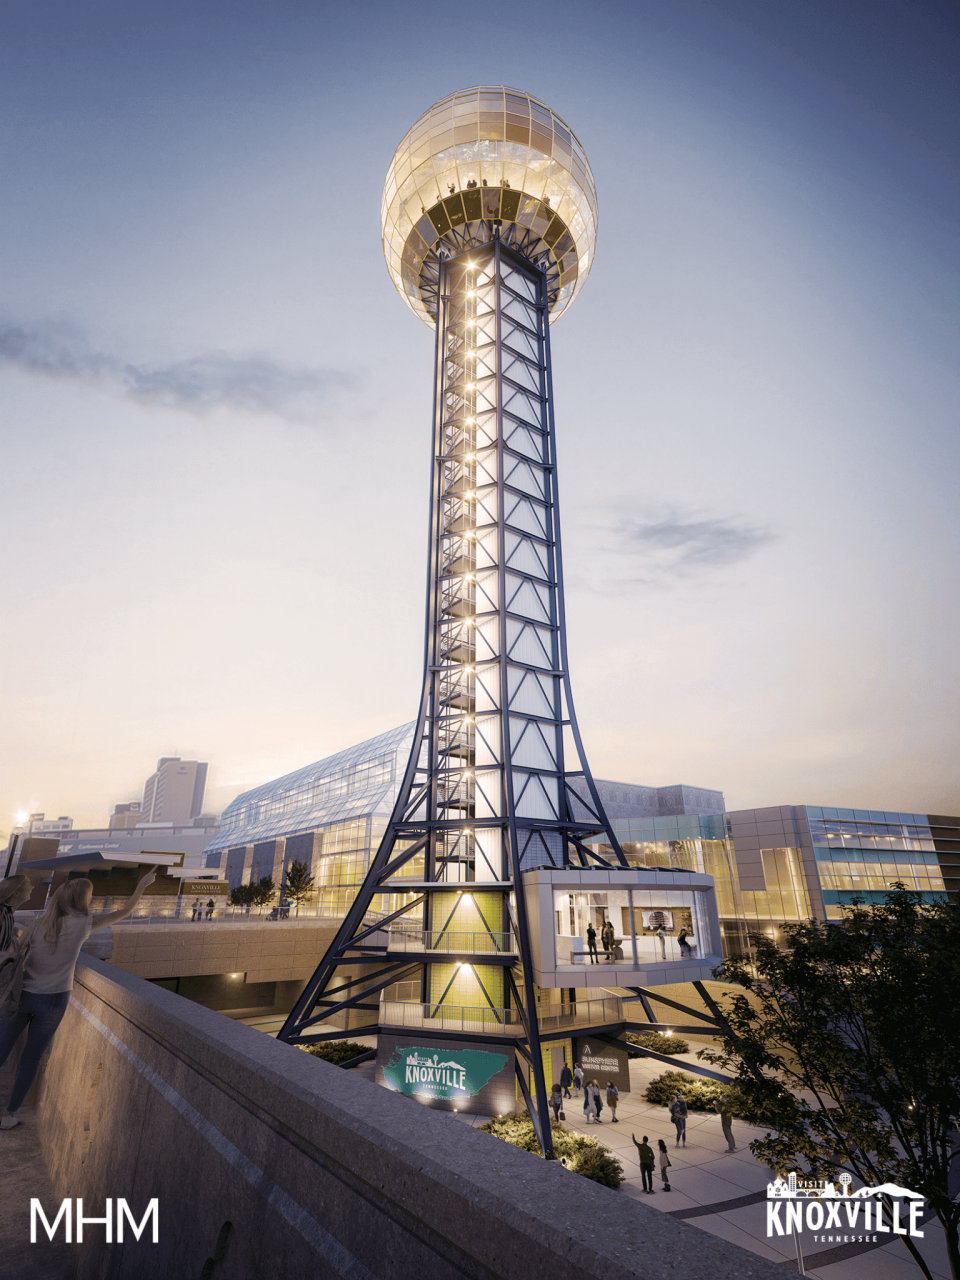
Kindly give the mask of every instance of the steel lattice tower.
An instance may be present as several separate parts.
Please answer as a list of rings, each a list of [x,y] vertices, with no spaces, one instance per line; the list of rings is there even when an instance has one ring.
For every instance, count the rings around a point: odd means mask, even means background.
[[[434,1039],[511,1044],[529,1064],[533,1098],[518,1063],[517,1076],[546,1155],[552,1150],[522,872],[532,868],[607,865],[585,842],[600,839],[627,865],[590,776],[573,709],[566,652],[550,348],[549,316],[564,309],[584,280],[592,257],[597,215],[592,177],[576,138],[548,108],[512,90],[482,88],[446,99],[414,125],[394,159],[384,196],[384,243],[388,264],[412,309],[436,328],[435,397],[424,681],[414,745],[392,816],[359,895],[280,1035],[303,1043],[342,1036],[341,1021],[353,1029],[415,1029]],[[419,984],[419,1001],[382,999],[382,993],[402,982]],[[456,144],[472,121],[473,142]],[[526,126],[513,124],[523,102]],[[451,135],[432,127],[437,114]],[[506,159],[523,151],[525,164]],[[509,141],[524,130],[528,142]]]

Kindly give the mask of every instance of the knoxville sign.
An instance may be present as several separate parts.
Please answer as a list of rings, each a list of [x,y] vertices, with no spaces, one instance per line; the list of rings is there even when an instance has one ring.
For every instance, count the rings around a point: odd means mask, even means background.
[[[767,1186],[767,1236],[798,1233],[805,1229],[810,1232],[831,1234],[815,1235],[814,1240],[822,1242],[879,1242],[878,1233],[892,1233],[922,1238],[924,1234],[919,1225],[925,1203],[924,1196],[890,1182],[850,1192],[852,1178],[846,1172],[839,1177],[839,1188],[831,1182],[798,1180],[797,1173],[791,1173],[787,1179],[778,1178]]]
[[[507,1061],[506,1055],[473,1050],[438,1051],[420,1046],[401,1046],[396,1048],[382,1070],[386,1085],[408,1095],[416,1094],[441,1099],[466,1098],[480,1091],[496,1073],[502,1070]]]

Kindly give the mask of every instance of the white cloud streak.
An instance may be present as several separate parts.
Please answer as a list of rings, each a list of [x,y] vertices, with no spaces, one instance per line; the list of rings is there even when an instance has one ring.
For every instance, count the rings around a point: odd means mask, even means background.
[[[30,327],[7,323],[0,325],[0,365],[43,378],[82,381],[95,384],[135,402],[202,415],[224,408],[250,414],[266,414],[301,422],[317,422],[331,412],[344,392],[355,389],[355,378],[344,371],[286,365],[264,356],[241,356],[216,351],[167,364],[138,364],[92,349],[84,334],[76,327],[56,322]]]

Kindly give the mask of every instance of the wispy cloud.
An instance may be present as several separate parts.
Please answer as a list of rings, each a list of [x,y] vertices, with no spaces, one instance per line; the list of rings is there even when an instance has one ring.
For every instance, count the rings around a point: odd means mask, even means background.
[[[743,561],[777,537],[770,529],[738,522],[731,518],[691,519],[675,513],[669,517],[655,520],[625,521],[620,527],[621,550],[634,554],[656,566],[662,572],[668,572],[683,576],[707,572]]]
[[[619,594],[641,588],[664,590],[684,580],[705,579],[744,561],[779,537],[773,529],[732,516],[720,517],[696,511],[642,504],[638,512],[635,500],[627,512],[625,501],[617,502],[592,524],[593,544],[571,557],[571,582],[604,594]]]
[[[261,356],[243,356],[214,352],[167,364],[136,364],[92,348],[81,330],[67,324],[53,323],[31,327],[0,323],[0,363],[43,378],[80,380],[100,384],[133,401],[203,415],[222,407],[252,414],[269,414],[300,421],[318,421],[334,407],[341,394],[355,386],[354,378],[343,371],[292,366]]]

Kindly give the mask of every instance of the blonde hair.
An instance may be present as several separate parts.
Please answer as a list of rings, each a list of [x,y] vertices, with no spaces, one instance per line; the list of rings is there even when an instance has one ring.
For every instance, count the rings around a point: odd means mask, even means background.
[[[56,942],[60,937],[63,919],[68,916],[86,916],[90,914],[89,902],[93,891],[93,884],[88,878],[81,877],[64,882],[53,894],[37,924],[38,931],[42,930],[43,936],[47,942]]]
[[[7,904],[23,890],[32,885],[28,875],[20,873],[0,880],[0,904]]]

